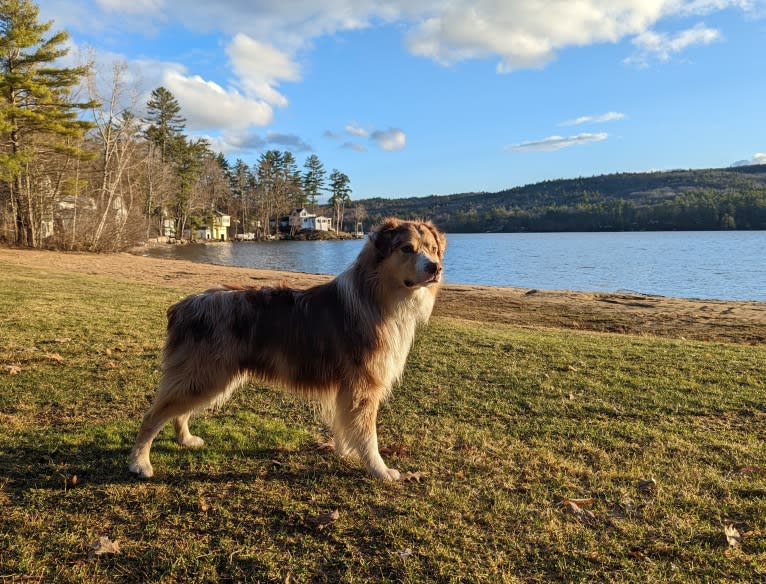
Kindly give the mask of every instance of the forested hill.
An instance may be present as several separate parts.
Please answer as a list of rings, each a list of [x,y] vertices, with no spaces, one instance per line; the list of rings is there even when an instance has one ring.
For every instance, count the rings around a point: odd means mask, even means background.
[[[471,193],[398,199],[374,198],[360,201],[373,222],[388,215],[406,218],[430,218],[441,227],[452,232],[582,231],[766,229],[766,164],[716,169],[611,174],[592,177],[546,181],[493,193]]]

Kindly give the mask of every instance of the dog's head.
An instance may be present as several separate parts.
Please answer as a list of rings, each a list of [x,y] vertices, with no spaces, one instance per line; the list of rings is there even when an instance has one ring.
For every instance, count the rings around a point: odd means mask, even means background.
[[[393,218],[385,220],[370,233],[370,240],[376,251],[380,262],[380,270],[397,283],[409,289],[435,286],[441,282],[443,267],[442,263],[447,243],[446,236],[429,221],[404,221]]]

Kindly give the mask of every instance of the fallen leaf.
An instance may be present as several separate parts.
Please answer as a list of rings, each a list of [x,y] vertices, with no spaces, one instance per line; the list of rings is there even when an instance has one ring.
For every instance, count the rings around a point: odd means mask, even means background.
[[[396,552],[397,556],[403,559],[405,559],[413,555],[413,550],[410,548],[406,548]]]
[[[8,374],[11,375],[15,375],[19,374],[22,370],[23,369],[19,366],[15,365],[9,365],[5,367]]]
[[[118,369],[119,367],[119,365],[115,362],[111,360],[108,360],[105,364],[105,368],[110,369]]]
[[[742,537],[740,533],[733,524],[728,524],[724,526],[724,532],[728,545],[733,547],[741,544]]]
[[[60,355],[56,353],[45,353],[44,357],[49,360],[53,361],[57,363],[62,363],[64,362],[64,358]]]
[[[317,531],[321,531],[333,524],[339,519],[339,512],[337,509],[331,512],[321,514],[317,516],[306,518],[305,522]]]
[[[595,515],[591,511],[582,508],[577,504],[571,500],[566,501],[559,504],[566,512],[570,513],[583,523],[589,523],[595,519]]]
[[[638,484],[638,490],[646,496],[651,497],[655,496],[657,491],[657,484],[654,478],[647,479],[641,479]]]
[[[409,456],[409,450],[404,443],[397,443],[381,448],[380,451],[381,455],[384,455],[394,457],[404,457]]]
[[[325,442],[321,442],[317,444],[317,450],[321,452],[333,452],[335,451],[335,447],[334,442],[332,440]]]
[[[206,513],[209,511],[210,507],[208,503],[207,503],[205,499],[200,497],[199,501],[198,502],[199,509],[202,513]]]
[[[120,550],[119,543],[115,541],[111,541],[109,537],[105,536],[100,536],[98,540],[88,545],[90,550],[89,557],[98,556],[105,554],[119,554]]]
[[[71,341],[71,338],[67,337],[58,337],[60,338],[55,338],[54,337],[53,342],[61,344],[67,343]]]
[[[400,474],[400,482],[406,482],[414,480],[418,482],[423,478],[427,477],[429,473],[422,471],[418,471],[414,472],[406,472]]]

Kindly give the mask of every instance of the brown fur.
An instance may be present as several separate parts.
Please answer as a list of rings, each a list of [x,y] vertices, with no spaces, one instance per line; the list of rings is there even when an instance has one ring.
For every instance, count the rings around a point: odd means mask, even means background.
[[[387,468],[378,451],[376,424],[378,408],[402,374],[418,323],[428,321],[441,278],[446,237],[429,222],[388,219],[374,230],[353,265],[329,283],[307,289],[222,287],[186,298],[168,309],[168,329],[160,388],[142,422],[131,456],[130,470],[145,479],[154,475],[149,456],[153,440],[167,422],[173,419],[178,442],[184,446],[201,446],[204,440],[190,433],[188,423],[192,411],[223,403],[240,384],[250,378],[279,385],[320,401],[326,418],[333,431],[336,450],[340,455],[358,455],[372,475],[382,479],[397,480],[400,472]]]

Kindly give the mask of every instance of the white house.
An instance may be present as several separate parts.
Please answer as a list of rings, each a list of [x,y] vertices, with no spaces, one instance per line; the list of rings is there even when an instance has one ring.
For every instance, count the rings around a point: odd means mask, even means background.
[[[309,213],[307,209],[303,208],[294,208],[289,217],[289,227],[294,231],[304,229],[308,229],[320,231],[326,231],[331,230],[331,219],[329,218]]]
[[[328,217],[320,216],[316,216],[313,221],[314,225],[313,229],[320,231],[328,231],[332,229],[332,219]]]

